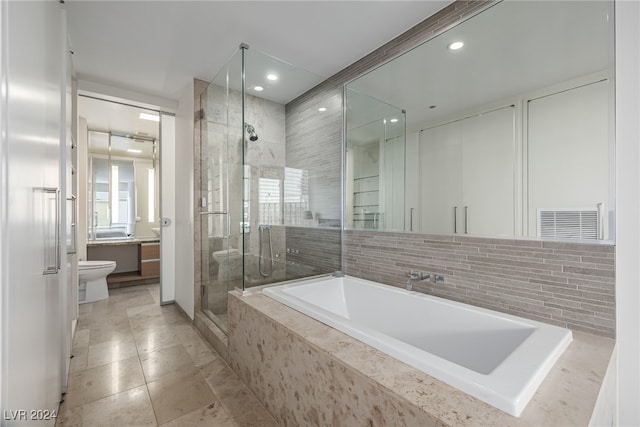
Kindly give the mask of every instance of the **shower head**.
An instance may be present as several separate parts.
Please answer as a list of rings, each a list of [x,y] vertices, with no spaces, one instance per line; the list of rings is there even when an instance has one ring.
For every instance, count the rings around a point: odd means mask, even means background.
[[[246,131],[249,135],[250,142],[251,141],[256,141],[258,140],[258,136],[256,132],[255,133],[255,129],[252,125],[245,122],[245,127]]]

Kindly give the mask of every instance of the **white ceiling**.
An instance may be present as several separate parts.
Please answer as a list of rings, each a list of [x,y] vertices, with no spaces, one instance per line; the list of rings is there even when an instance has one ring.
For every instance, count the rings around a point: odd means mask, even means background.
[[[112,131],[120,134],[129,134],[133,136],[140,136],[157,139],[159,138],[159,122],[141,119],[139,114],[143,112],[158,116],[156,112],[112,102],[106,102],[102,100],[80,96],[78,99],[78,109],[79,115],[87,119],[87,123],[89,130],[106,132]]]
[[[192,78],[210,81],[229,60],[242,42],[249,44],[251,49],[261,51],[324,77],[329,77],[447,5],[452,1],[216,1],[93,1],[67,0],[69,38],[74,55],[74,64],[78,79],[171,100],[178,100]]]
[[[420,129],[427,124],[449,119],[464,112],[512,97],[590,74],[602,72],[611,74],[613,39],[611,16],[612,3],[605,1],[521,1],[513,0],[500,3],[349,84],[350,88],[402,109],[406,109],[407,132]],[[390,106],[356,95],[352,100],[357,107],[348,109],[349,127],[354,128],[378,118],[389,117]],[[449,51],[446,46],[459,39],[466,45],[458,51]]]

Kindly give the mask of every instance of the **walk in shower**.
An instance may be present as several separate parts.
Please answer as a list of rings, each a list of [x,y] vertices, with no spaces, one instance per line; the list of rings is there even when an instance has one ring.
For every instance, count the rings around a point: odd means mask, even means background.
[[[242,45],[237,52],[200,95],[200,135],[199,180],[196,192],[200,233],[195,239],[200,243],[200,271],[196,271],[196,280],[200,275],[202,311],[226,332],[227,292],[234,289],[246,290],[253,287],[332,272],[341,269],[341,190],[342,152],[341,86],[324,83],[323,78]]]

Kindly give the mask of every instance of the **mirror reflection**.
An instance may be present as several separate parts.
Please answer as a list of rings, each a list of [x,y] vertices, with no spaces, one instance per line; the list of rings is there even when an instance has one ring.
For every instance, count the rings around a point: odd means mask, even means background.
[[[401,230],[438,234],[465,234],[481,236],[612,240],[614,199],[612,50],[613,18],[611,2],[589,1],[528,2],[505,0],[346,85],[346,226],[384,230]],[[396,118],[399,126],[392,129],[391,118]],[[363,179],[377,175],[377,180]]]
[[[347,227],[361,229],[402,229],[404,225],[404,178],[405,156],[405,112],[401,109],[348,89],[346,94],[348,103],[352,108],[348,123],[346,153],[346,204],[349,208],[345,219]]]
[[[152,237],[157,234],[158,226],[158,183],[157,142],[155,138],[141,135],[135,136],[111,132],[89,131],[88,139],[89,163],[88,210],[89,239],[123,239],[139,237]]]

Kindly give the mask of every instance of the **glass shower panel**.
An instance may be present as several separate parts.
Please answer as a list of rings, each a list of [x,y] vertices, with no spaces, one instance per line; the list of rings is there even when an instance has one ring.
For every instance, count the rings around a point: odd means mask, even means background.
[[[345,220],[347,228],[389,230],[404,230],[405,182],[405,171],[406,115],[404,110],[353,90],[347,89],[346,93],[347,97],[346,167],[345,190],[346,216]]]
[[[244,196],[240,204],[243,210],[244,289],[292,279],[297,277],[315,275],[325,271],[318,268],[305,268],[316,254],[311,250],[292,245],[290,233],[297,234],[290,226],[313,226],[314,215],[310,208],[309,171],[301,162],[290,168],[288,154],[305,150],[310,157],[318,148],[312,135],[313,128],[321,125],[320,119],[325,118],[322,96],[303,111],[290,107],[290,102],[322,81],[320,77],[260,52],[249,49],[244,51],[244,130],[242,143],[244,192],[240,193]],[[304,145],[292,146],[289,138],[295,125],[302,127],[304,114],[310,115],[305,130],[310,133],[304,138],[296,135]],[[319,161],[323,153],[320,149],[316,155]],[[340,166],[338,157],[335,166]],[[337,196],[340,188],[335,187]]]
[[[233,205],[241,200],[242,160],[242,153],[238,151],[238,139],[242,139],[242,97],[237,88],[241,87],[241,78],[242,52],[238,51],[209,85],[201,96],[202,115],[201,119],[200,174],[201,190],[200,194],[201,254],[202,309],[222,330],[226,331],[227,313],[227,292],[236,287],[242,288],[242,257],[240,235],[240,207]]]
[[[332,83],[317,89],[325,79],[294,67],[284,62],[241,45],[238,51],[205,90],[200,99],[202,105],[200,162],[201,276],[203,286],[202,309],[221,329],[226,330],[227,292],[235,288],[243,290],[257,286],[334,272],[341,267],[342,159],[342,86]]]

